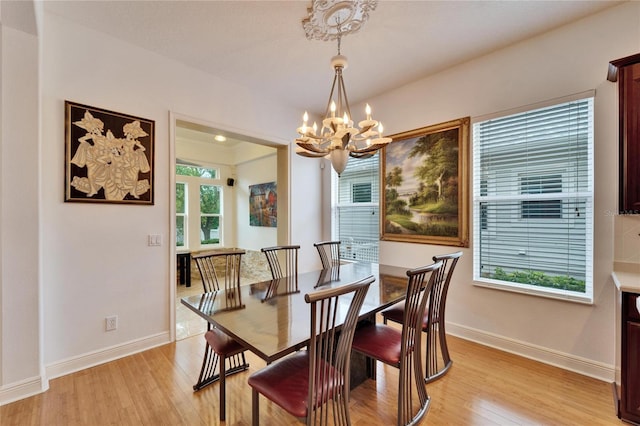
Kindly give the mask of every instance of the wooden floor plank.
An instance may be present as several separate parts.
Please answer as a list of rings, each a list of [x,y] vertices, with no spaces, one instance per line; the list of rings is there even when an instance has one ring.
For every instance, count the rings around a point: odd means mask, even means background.
[[[52,380],[48,392],[0,407],[0,423],[4,426],[42,425],[51,426],[96,425],[218,425],[218,386],[214,384],[198,392],[192,390],[202,362],[204,339],[200,335]],[[448,375],[427,386],[431,401],[430,409],[423,423],[431,425],[624,425],[616,417],[610,384],[574,373],[453,337],[448,337],[454,363]],[[350,405],[353,426],[392,425],[396,420],[397,369],[378,364],[378,380],[365,382],[352,391]],[[251,391],[247,384],[249,374],[264,367],[264,361],[249,354],[250,370],[230,377],[227,382],[227,420],[226,425],[250,426],[251,421]],[[261,397],[261,426],[300,425],[299,421]]]

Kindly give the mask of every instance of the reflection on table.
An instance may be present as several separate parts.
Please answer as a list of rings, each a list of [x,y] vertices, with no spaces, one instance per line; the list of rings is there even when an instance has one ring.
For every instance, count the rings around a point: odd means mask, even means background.
[[[329,288],[357,281],[372,275],[377,279],[370,287],[360,313],[361,319],[371,318],[379,311],[403,299],[405,294],[407,268],[376,264],[354,263],[331,268],[304,273],[291,277],[265,281],[241,287],[241,294],[226,295],[224,291],[203,294],[183,298],[181,302],[191,310],[241,343],[258,356],[267,362],[271,362],[306,345],[309,339],[309,306],[304,300],[304,294],[316,291],[319,287]],[[346,314],[348,304],[346,300],[342,315]],[[238,297],[241,301],[241,307],[237,308]],[[232,308],[229,302],[232,300],[236,302]]]

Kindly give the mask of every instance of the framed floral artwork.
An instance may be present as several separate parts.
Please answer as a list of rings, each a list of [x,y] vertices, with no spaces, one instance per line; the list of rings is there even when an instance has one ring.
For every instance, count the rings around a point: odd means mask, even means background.
[[[154,205],[153,169],[154,153],[154,132],[155,122],[151,120],[80,104],[65,100],[65,202],[82,202]]]

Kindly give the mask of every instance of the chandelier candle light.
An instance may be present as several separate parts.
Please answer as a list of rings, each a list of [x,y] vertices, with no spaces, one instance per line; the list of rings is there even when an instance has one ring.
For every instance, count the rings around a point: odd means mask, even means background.
[[[359,7],[358,3],[341,2],[323,11],[325,15],[324,22],[329,22],[328,16],[334,16],[336,21],[338,46],[338,54],[332,58],[331,65],[335,73],[324,118],[319,133],[317,124],[308,125],[308,112],[303,113],[303,125],[296,130],[300,136],[295,141],[297,145],[296,154],[307,157],[324,157],[330,160],[335,171],[340,175],[346,167],[349,157],[358,158],[368,158],[374,155],[377,151],[390,142],[391,138],[383,137],[383,125],[372,118],[370,105],[365,105],[366,119],[358,122],[358,129],[354,126],[342,74],[347,67],[347,58],[340,54],[340,44],[343,33],[343,28],[355,28],[348,20],[354,15],[355,9]],[[347,20],[343,21],[345,12],[348,16]],[[312,5],[316,9],[316,1]],[[326,7],[327,2],[322,2]]]

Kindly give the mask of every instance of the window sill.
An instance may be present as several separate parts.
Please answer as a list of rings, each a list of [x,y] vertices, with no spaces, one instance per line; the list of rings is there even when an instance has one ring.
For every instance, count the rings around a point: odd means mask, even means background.
[[[505,291],[552,299],[589,305],[593,305],[593,299],[586,295],[582,296],[575,294],[568,294],[562,291],[549,288],[544,290],[527,286],[511,285],[496,281],[490,280],[473,280],[473,286],[488,288]]]

